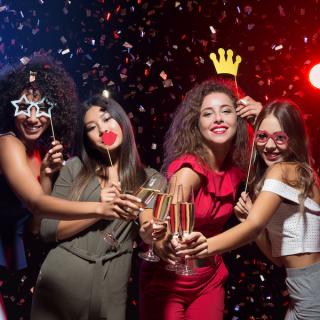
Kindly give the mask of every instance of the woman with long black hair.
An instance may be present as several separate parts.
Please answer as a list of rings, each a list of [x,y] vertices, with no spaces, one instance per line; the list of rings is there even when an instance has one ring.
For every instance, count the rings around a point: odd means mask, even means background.
[[[145,180],[152,177],[152,186],[165,186],[165,179],[153,169],[145,169],[141,163],[136,147],[130,122],[125,112],[118,103],[111,99],[98,95],[93,97],[83,104],[81,116],[79,121],[80,133],[79,139],[80,145],[78,156],[67,162],[56,182],[52,194],[58,197],[80,201],[100,201],[111,204],[118,198],[126,197],[122,206],[123,216],[128,212],[128,221],[121,223],[117,220],[107,220],[98,218],[69,221],[43,219],[41,226],[41,233],[45,240],[58,242],[57,247],[50,252],[43,265],[36,285],[31,318],[35,319],[125,319],[127,288],[130,273],[133,242],[138,230],[132,219],[133,212],[142,211],[139,217],[148,223],[146,216],[150,215],[151,207],[142,209],[139,205],[139,198],[121,193],[129,190],[134,193]],[[104,238],[111,233],[116,240],[117,245],[113,245]],[[108,137],[107,146],[102,139],[106,133]]]

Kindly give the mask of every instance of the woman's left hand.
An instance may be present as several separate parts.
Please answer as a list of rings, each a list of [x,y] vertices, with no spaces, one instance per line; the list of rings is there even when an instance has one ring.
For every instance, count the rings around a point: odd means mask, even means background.
[[[43,160],[42,159],[41,170],[41,175],[47,176],[51,176],[62,168],[64,162],[63,155],[63,147],[62,145],[59,141],[55,140],[52,143],[52,147],[46,154]]]
[[[143,211],[143,207],[142,209],[140,205],[142,200],[130,194],[121,194],[120,192],[119,197],[115,198],[115,203],[117,207],[116,209],[121,218],[128,221],[129,220],[134,220],[138,218],[138,214]]]
[[[237,115],[243,118],[247,118],[250,121],[254,121],[261,111],[263,107],[261,103],[257,101],[256,101],[249,96],[245,96],[244,98],[238,100],[236,109]]]
[[[203,258],[208,256],[208,247],[207,238],[200,232],[192,232],[191,234],[184,236],[184,239],[175,246],[175,249],[176,255],[190,259],[197,258]]]

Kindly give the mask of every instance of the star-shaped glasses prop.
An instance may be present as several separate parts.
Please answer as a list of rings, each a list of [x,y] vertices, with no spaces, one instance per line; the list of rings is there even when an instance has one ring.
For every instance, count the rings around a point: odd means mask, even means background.
[[[20,99],[11,101],[11,104],[15,107],[15,111],[14,115],[15,117],[21,114],[22,114],[29,117],[31,116],[31,111],[32,107],[36,107],[36,117],[40,117],[43,116],[47,117],[51,119],[51,110],[54,108],[55,104],[51,102],[45,97],[41,99],[41,100],[37,102],[33,101],[30,101],[25,94],[23,95],[22,95]]]

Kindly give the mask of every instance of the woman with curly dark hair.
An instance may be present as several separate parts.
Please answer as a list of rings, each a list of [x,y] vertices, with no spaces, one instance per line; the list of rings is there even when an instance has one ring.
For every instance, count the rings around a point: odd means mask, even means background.
[[[49,57],[39,56],[31,58],[26,65],[20,64],[14,67],[3,71],[0,78],[0,151],[0,212],[1,216],[0,231],[0,281],[8,280],[14,272],[11,270],[23,270],[27,265],[23,239],[23,231],[32,213],[34,217],[41,217],[46,216],[69,219],[87,217],[121,218],[122,212],[119,207],[115,208],[113,204],[96,202],[72,202],[52,197],[48,195],[51,190],[53,176],[59,171],[63,164],[62,145],[59,141],[53,141],[50,147],[51,121],[58,138],[65,144],[70,142],[75,125],[77,97],[74,82],[60,65]],[[12,301],[11,295],[17,295],[19,290],[17,289],[8,294],[8,301]],[[21,302],[14,299],[17,303],[11,313],[16,313]],[[17,285],[29,280],[27,275]],[[14,319],[10,314],[9,318]]]
[[[192,189],[194,193],[195,223],[195,230],[200,231],[207,236],[212,236],[221,232],[224,224],[232,213],[237,188],[244,175],[240,168],[244,168],[248,153],[248,135],[246,117],[256,116],[261,109],[261,104],[247,96],[238,102],[230,82],[225,81],[211,80],[198,85],[189,91],[176,113],[165,140],[165,149],[164,168],[170,181],[182,186],[184,197],[188,198]],[[154,319],[164,320],[201,319],[215,320],[223,318],[224,302],[224,291],[223,286],[228,274],[221,257],[195,260],[195,274],[188,276],[176,274],[165,270],[162,265],[143,264],[141,275],[141,320]],[[169,235],[167,239],[157,242],[155,246],[158,254],[164,261],[174,263],[176,259],[172,246],[174,242]],[[174,200],[178,198],[179,187],[175,189]]]
[[[38,95],[38,99],[46,97],[47,101],[55,104],[52,110],[52,119],[54,128],[62,142],[67,144],[72,140],[76,117],[76,109],[78,100],[75,83],[60,64],[48,56],[35,56],[25,65],[21,64],[11,67],[7,67],[1,72],[0,79],[1,105],[0,103],[0,134],[8,132],[15,132],[15,123],[14,108],[10,102],[21,97],[22,93],[33,92]],[[41,139],[50,139],[50,129],[45,134],[41,136]]]
[[[21,287],[21,280],[24,276],[29,280],[38,269],[36,258],[40,252],[35,254],[31,247],[37,243],[28,232],[24,243],[23,239],[25,227],[31,217],[20,201],[33,196],[33,191],[28,183],[28,176],[20,173],[25,169],[32,173],[33,179],[38,179],[46,193],[51,192],[51,182],[54,174],[61,168],[63,159],[62,155],[63,147],[59,141],[51,139],[51,130],[47,129],[49,122],[48,117],[36,117],[37,106],[42,106],[43,111],[47,112],[50,105],[38,104],[44,97],[51,103],[55,103],[52,112],[55,133],[67,143],[72,139],[72,128],[75,124],[77,97],[75,85],[64,69],[49,57],[45,56],[32,57],[26,65],[19,63],[18,65],[5,68],[1,73],[0,82],[1,101],[0,106],[0,143],[1,149],[0,162],[1,166],[0,187],[1,226],[0,231],[0,253],[1,279],[5,279],[1,292],[6,295],[6,300],[8,317],[12,318],[13,312],[18,318],[17,301]],[[28,263],[24,251],[25,244],[28,255]],[[34,103],[34,107],[28,113],[28,107]],[[23,196],[23,184],[28,196]],[[28,265],[28,270],[20,271]],[[42,251],[37,244],[37,251]],[[14,270],[18,271],[9,273],[8,270]],[[20,175],[13,175],[16,171]],[[33,285],[28,283],[27,288]],[[16,299],[11,299],[12,295]],[[27,292],[23,293],[28,296]]]

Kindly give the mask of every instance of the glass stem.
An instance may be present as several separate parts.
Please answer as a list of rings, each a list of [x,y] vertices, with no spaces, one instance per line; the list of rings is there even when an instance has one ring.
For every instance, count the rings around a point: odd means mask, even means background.
[[[149,247],[150,252],[154,253],[154,241],[153,239],[150,245],[150,249]]]

